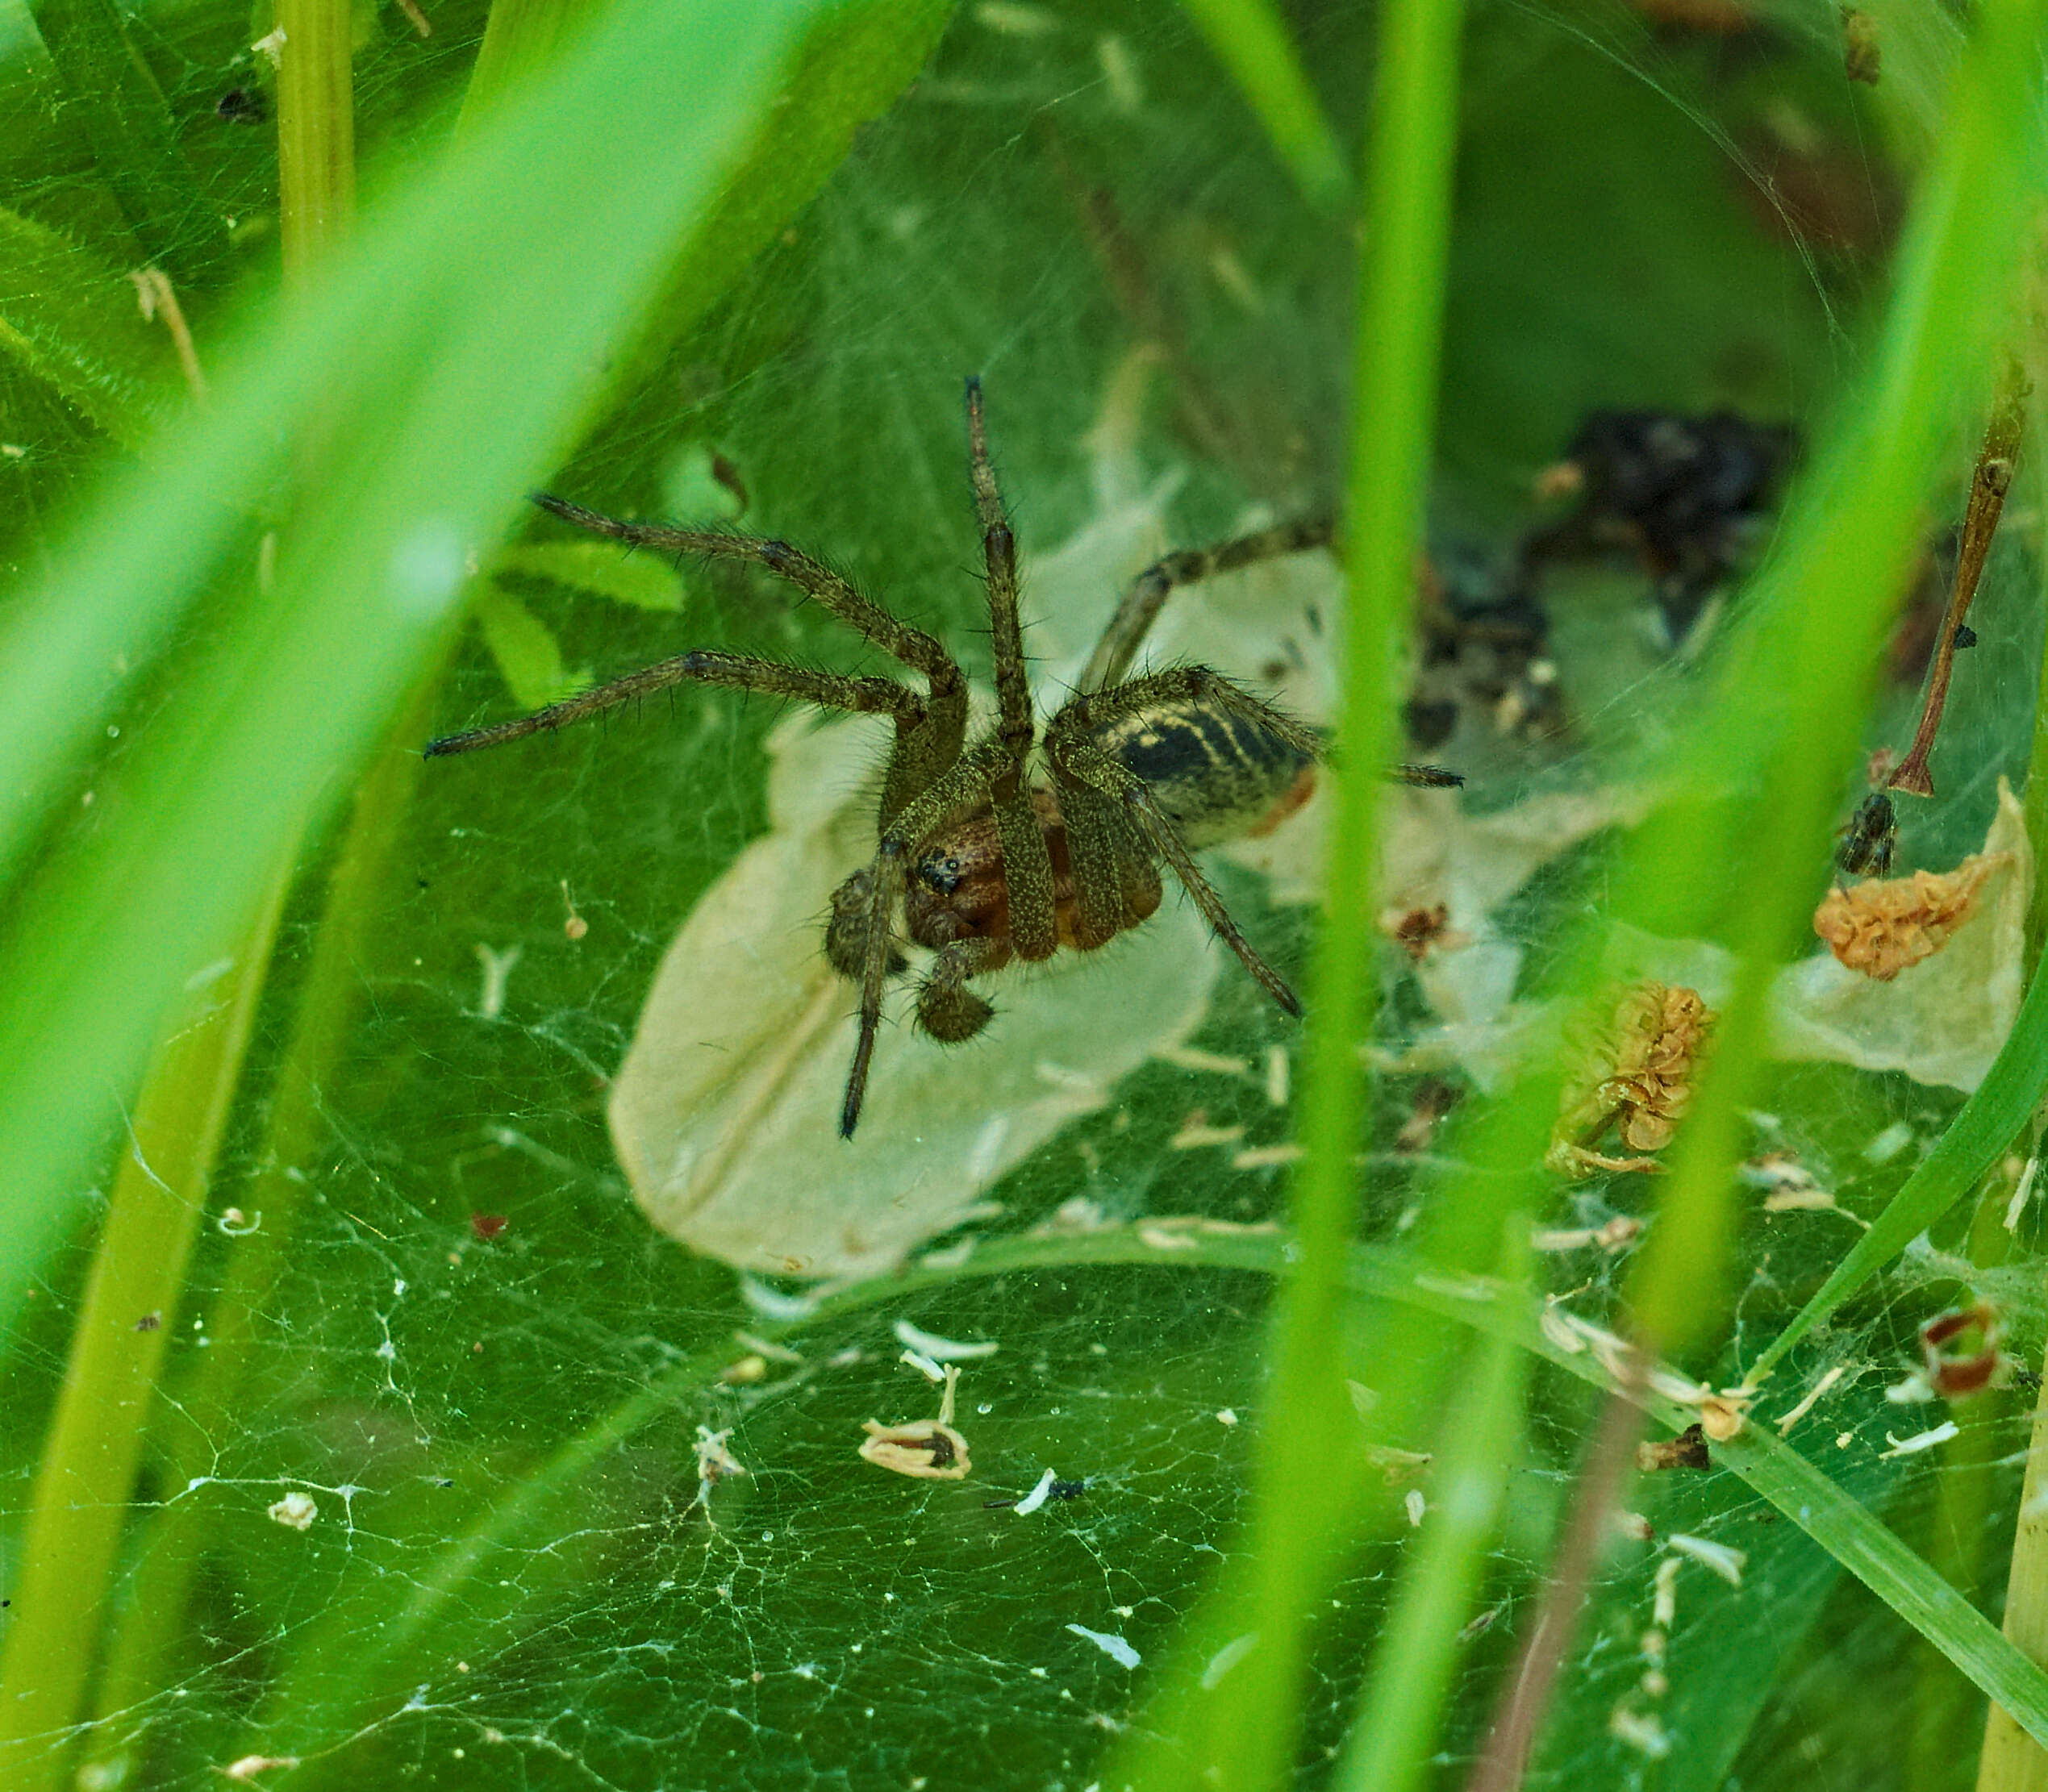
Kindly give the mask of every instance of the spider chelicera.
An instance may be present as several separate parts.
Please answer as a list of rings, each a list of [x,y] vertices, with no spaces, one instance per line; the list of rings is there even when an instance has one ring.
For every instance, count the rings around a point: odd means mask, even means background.
[[[1321,738],[1209,669],[1190,665],[1126,676],[1171,589],[1255,562],[1328,544],[1328,520],[1296,521],[1159,561],[1134,579],[1082,673],[1078,690],[1040,730],[1028,681],[1020,627],[1016,548],[989,457],[978,379],[966,385],[970,477],[982,531],[999,713],[992,729],[969,742],[966,677],[941,642],[885,609],[825,565],[782,540],[618,520],[544,494],[534,501],[566,522],[627,544],[759,564],[797,587],[924,680],[922,692],[893,678],[847,676],[708,650],[687,652],[513,720],[434,740],[428,756],[476,751],[554,729],[686,681],[893,718],[895,739],[882,778],[874,857],[835,891],[824,944],[832,965],[860,986],[858,1036],[839,1127],[850,1138],[861,1111],[886,986],[907,969],[897,931],[933,954],[916,997],[916,1023],[932,1039],[955,1044],[981,1033],[995,1011],[968,983],[1012,961],[1097,948],[1158,910],[1164,861],[1224,942],[1287,1013],[1301,1014],[1295,993],[1243,936],[1192,856],[1194,851],[1273,825],[1309,796]],[[1433,767],[1402,766],[1394,774],[1410,782],[1443,786],[1462,781]],[[1041,747],[1045,782],[1034,777],[1033,748]]]

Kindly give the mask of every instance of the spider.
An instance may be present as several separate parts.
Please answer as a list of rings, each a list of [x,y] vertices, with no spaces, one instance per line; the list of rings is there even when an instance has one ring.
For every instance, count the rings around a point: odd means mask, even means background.
[[[982,534],[999,711],[993,727],[970,741],[966,674],[940,640],[895,616],[823,562],[782,540],[619,520],[542,493],[533,501],[565,522],[627,544],[759,564],[796,587],[924,679],[923,691],[891,677],[848,676],[703,649],[680,654],[518,719],[432,740],[429,757],[480,750],[547,731],[687,681],[892,718],[895,737],[882,779],[874,859],[846,878],[832,896],[824,947],[832,966],[859,986],[858,1036],[839,1123],[841,1136],[852,1137],[862,1106],[886,989],[908,969],[897,931],[933,954],[916,996],[915,1022],[927,1036],[950,1044],[979,1035],[995,1011],[969,983],[1015,961],[1043,961],[1063,948],[1091,951],[1148,919],[1162,903],[1163,861],[1222,940],[1287,1014],[1301,1015],[1295,993],[1245,937],[1191,856],[1195,851],[1273,824],[1308,798],[1322,739],[1210,669],[1187,665],[1126,676],[1170,590],[1218,573],[1328,544],[1333,532],[1327,519],[1287,523],[1208,548],[1170,553],[1132,581],[1082,674],[1078,690],[1040,729],[1022,646],[1016,547],[990,461],[979,379],[968,379],[966,394],[970,477]],[[1402,766],[1393,775],[1427,786],[1462,782],[1435,767]]]

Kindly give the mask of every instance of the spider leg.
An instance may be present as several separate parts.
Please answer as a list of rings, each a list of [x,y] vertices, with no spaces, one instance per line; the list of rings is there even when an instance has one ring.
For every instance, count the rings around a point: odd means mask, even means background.
[[[1335,537],[1331,518],[1299,519],[1203,548],[1179,551],[1168,555],[1140,573],[1129,586],[1080,677],[1078,687],[1084,693],[1095,693],[1116,685],[1123,678],[1173,589],[1262,561],[1328,545]]]
[[[970,474],[982,535],[999,714],[995,740],[1007,762],[990,793],[1003,852],[1012,945],[1018,956],[1030,962],[1050,957],[1057,945],[1052,865],[1032,798],[1027,767],[1036,729],[1022,640],[1015,544],[991,463],[978,378],[970,377],[966,384]]]
[[[614,519],[547,494],[535,494],[533,502],[565,522],[628,544],[758,564],[795,586],[899,661],[924,676],[928,687],[924,718],[914,729],[902,729],[885,778],[882,808],[885,819],[912,800],[957,761],[965,737],[968,699],[966,678],[957,663],[935,637],[910,625],[857,590],[847,578],[786,542],[713,531],[694,530]]]
[[[1290,986],[1245,939],[1220,898],[1199,869],[1179,833],[1145,782],[1088,740],[1062,727],[1067,712],[1063,712],[1048,731],[1048,752],[1064,773],[1120,803],[1152,849],[1167,864],[1219,937],[1286,1013],[1299,1018],[1303,1008]]]
[[[1133,919],[1130,894],[1124,886],[1130,844],[1120,806],[1094,787],[1072,776],[1055,758],[1053,769],[1066,836],[1081,944],[1091,947],[1107,941]]]
[[[905,892],[907,858],[919,842],[951,815],[989,797],[1009,764],[999,744],[987,741],[970,750],[882,828],[871,869],[865,955],[861,968],[857,1044],[842,1106],[840,1128],[842,1137],[852,1138],[862,1106],[895,948],[891,922]]]
[[[426,756],[442,756],[481,750],[561,727],[680,683],[695,682],[757,693],[853,713],[883,713],[895,716],[899,740],[926,722],[927,700],[908,687],[883,678],[845,677],[717,652],[693,650],[546,706],[525,717],[435,739],[423,749]]]

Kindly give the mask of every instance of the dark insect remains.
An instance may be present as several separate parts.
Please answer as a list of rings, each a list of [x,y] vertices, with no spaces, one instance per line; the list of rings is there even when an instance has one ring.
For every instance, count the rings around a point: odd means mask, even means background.
[[[874,856],[833,894],[824,947],[832,967],[859,986],[859,1030],[839,1125],[851,1137],[863,1102],[886,990],[907,969],[902,939],[931,952],[915,1001],[916,1024],[935,1040],[964,1042],[983,1031],[995,1011],[970,982],[1014,961],[1042,961],[1062,948],[1091,951],[1151,917],[1162,901],[1162,863],[1171,871],[1217,935],[1286,1013],[1302,1012],[1291,988],[1245,937],[1192,856],[1196,851],[1274,824],[1309,795],[1322,739],[1209,668],[1188,665],[1126,676],[1170,590],[1218,573],[1329,544],[1328,521],[1286,523],[1210,548],[1169,554],[1134,579],[1090,659],[1074,694],[1041,727],[1026,675],[1015,543],[990,461],[978,380],[966,386],[970,478],[982,540],[998,711],[993,727],[970,740],[967,678],[940,640],[904,622],[821,561],[782,540],[619,520],[543,494],[535,502],[565,522],[628,544],[758,564],[792,584],[923,679],[922,691],[895,678],[844,675],[708,650],[687,652],[518,719],[433,740],[429,756],[476,751],[556,728],[687,681],[893,719],[895,739],[882,779]],[[1395,775],[1426,786],[1457,785],[1456,775],[1428,767],[1399,767]]]
[[[1892,865],[1898,829],[1896,806],[1887,792],[1880,790],[1867,794],[1841,832],[1842,837],[1834,856],[1838,870],[1845,875],[1885,877]]]

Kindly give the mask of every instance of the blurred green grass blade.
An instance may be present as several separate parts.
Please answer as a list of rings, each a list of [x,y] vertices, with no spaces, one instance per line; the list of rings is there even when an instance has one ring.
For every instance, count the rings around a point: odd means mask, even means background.
[[[1394,758],[1393,694],[1409,624],[1434,431],[1458,119],[1461,0],[1391,0],[1382,9],[1366,169],[1366,223],[1354,353],[1345,557],[1349,594],[1343,695],[1338,722],[1325,915],[1342,917],[1374,914],[1382,767]],[[1372,927],[1337,924],[1320,929],[1314,961],[1299,1138],[1306,1154],[1290,1192],[1300,1259],[1274,1313],[1271,1390],[1258,1436],[1258,1480],[1249,1531],[1252,1605],[1239,1629],[1258,1633],[1258,1644],[1212,1695],[1185,1708],[1200,1729],[1180,1738],[1199,1769],[1236,1787],[1276,1786],[1287,1778],[1303,1683],[1309,1617],[1349,1491],[1332,1467],[1324,1442],[1351,1419],[1336,1351],[1345,1256],[1356,1224],[1358,1144],[1365,1108],[1361,1045],[1370,1035],[1380,943]]]
[[[1723,930],[1738,954],[1737,972],[1630,1295],[1637,1324],[1661,1351],[1683,1352],[1725,1323],[1737,1161],[1747,1123],[1741,1115],[1765,1056],[1769,979],[1801,940],[1826,859],[1833,816],[1858,748],[1875,666],[1921,540],[1922,508],[1959,418],[1975,414],[2012,313],[2022,250],[2041,202],[2037,159],[2012,149],[2037,131],[2042,0],[1996,0],[1980,9],[1953,85],[1946,131],[1915,199],[1896,264],[1896,285],[1870,378],[1843,412],[1816,467],[1794,495],[1779,551],[1762,572],[1705,708],[1683,736],[1682,795],[1639,831],[1619,879],[1618,913],[1651,933],[1684,936]]]
[[[603,409],[620,408],[611,427],[628,432],[639,407],[672,402],[657,373],[670,347],[701,319],[724,287],[707,277],[732,257],[748,261],[766,248],[795,214],[791,195],[813,196],[848,155],[860,127],[880,114],[924,70],[953,13],[952,0],[887,0],[836,8],[806,37],[789,80],[793,94],[830,97],[830,102],[782,108],[761,123],[743,164],[699,227],[632,348],[611,369]]]
[[[1338,140],[1292,41],[1287,21],[1269,0],[1182,0],[1216,55],[1233,77],[1308,201],[1320,210],[1333,211],[1342,204],[1349,185]]]
[[[134,235],[140,260],[157,263],[181,281],[201,273],[227,248],[225,219],[210,215],[200,200],[198,185],[176,140],[176,127],[163,92],[129,31],[127,19],[114,0],[28,0],[27,8],[57,76],[70,119]]]
[[[15,1744],[30,1744],[6,1781],[11,1792],[65,1783],[66,1752],[34,1744],[75,1724],[98,1645],[99,1627],[181,1293],[185,1269],[202,1220],[290,881],[275,875],[223,980],[201,990],[154,1055],[131,1120],[73,1334],[65,1378],[37,1468],[0,1661],[0,1761]]]
[[[15,775],[5,817],[17,848],[65,762],[110,699],[116,657],[152,651],[248,529],[241,508],[296,459],[312,470],[271,591],[236,579],[221,647],[190,669],[124,772],[123,798],[96,837],[52,861],[17,905],[0,965],[0,1154],[11,1170],[0,1218],[0,1322],[11,1317],[25,1280],[73,1215],[77,1189],[179,981],[223,942],[273,853],[318,804],[332,802],[414,670],[452,625],[466,555],[488,543],[585,413],[592,373],[628,328],[769,98],[778,63],[811,8],[795,3],[667,8],[651,0],[624,0],[553,77],[400,199],[335,263],[320,294],[263,335],[221,382],[219,405],[160,472],[115,490],[8,635],[0,759]]]
[[[1511,1469],[1520,1452],[1527,1362],[1518,1340],[1497,1331],[1474,1344],[1431,1474],[1421,1531],[1404,1572],[1399,1594],[1374,1651],[1364,1707],[1331,1782],[1338,1792],[1406,1792],[1420,1783],[1445,1715],[1459,1640],[1505,1498]],[[1520,1295],[1528,1252],[1518,1245],[1511,1250],[1507,1281]]]
[[[1760,1385],[1801,1338],[1828,1320],[1859,1288],[1959,1199],[2008,1151],[2048,1090],[2048,978],[2038,968],[2013,1029],[1981,1084],[1885,1207],[1796,1315],[1762,1352],[1746,1375],[1748,1385]]]
[[[169,334],[143,318],[136,285],[64,234],[10,209],[0,208],[0,350],[55,390],[118,444],[135,448],[171,413],[181,390]]]

